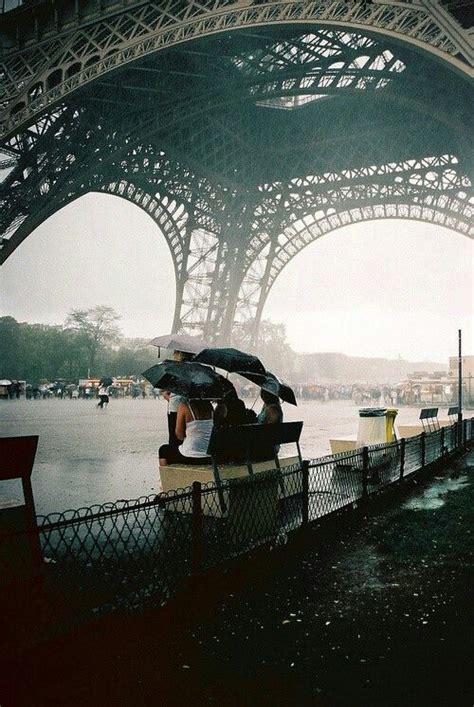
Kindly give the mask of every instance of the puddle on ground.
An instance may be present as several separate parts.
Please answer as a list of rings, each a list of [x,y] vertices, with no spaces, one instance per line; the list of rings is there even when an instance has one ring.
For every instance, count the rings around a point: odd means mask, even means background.
[[[382,563],[384,558],[373,544],[368,543],[355,549],[338,563],[337,568],[342,574],[345,581],[349,582],[351,592],[360,592],[376,590],[383,590],[389,587],[396,587],[401,586],[396,582],[389,582]],[[462,489],[470,480],[466,473],[456,478],[442,477],[436,477],[427,489],[415,497],[410,498],[402,504],[402,509],[419,510],[431,510],[441,508],[446,502],[448,493]]]
[[[383,571],[380,565],[384,558],[380,555],[375,547],[371,544],[367,544],[353,551],[338,563],[337,568],[343,575],[349,584],[351,592],[364,592],[368,590],[382,590],[388,587],[398,587],[399,583],[387,582],[383,576]]]
[[[440,508],[445,504],[448,493],[456,491],[463,487],[468,481],[468,476],[464,475],[457,478],[444,477],[435,479],[434,483],[421,494],[411,498],[403,503],[402,508],[412,510],[434,510]]]

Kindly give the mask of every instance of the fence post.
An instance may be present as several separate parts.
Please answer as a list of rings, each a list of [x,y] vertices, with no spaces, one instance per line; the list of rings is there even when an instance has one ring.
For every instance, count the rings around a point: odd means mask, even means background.
[[[460,421],[462,422],[457,421],[456,432],[456,445],[459,451],[461,449],[462,445],[462,436],[463,420]]]
[[[445,448],[444,450],[445,444],[445,427],[441,427],[440,434],[440,458],[444,457],[445,452]]]
[[[194,573],[199,572],[202,566],[203,554],[203,522],[201,496],[201,483],[195,480],[192,485],[192,572]]]
[[[368,492],[368,482],[369,460],[369,452],[366,446],[362,450],[362,460],[363,464],[362,475],[362,498],[366,497]]]
[[[422,431],[421,436],[421,468],[422,470],[425,466],[425,462],[426,442],[426,433]]]
[[[462,425],[463,423],[463,446],[466,446],[467,441],[468,437],[467,432],[467,419],[464,419]]]
[[[404,475],[405,459],[406,441],[403,437],[400,441],[400,474],[399,479],[402,480]]]
[[[302,465],[302,526],[308,524],[309,520],[309,460],[303,460]]]

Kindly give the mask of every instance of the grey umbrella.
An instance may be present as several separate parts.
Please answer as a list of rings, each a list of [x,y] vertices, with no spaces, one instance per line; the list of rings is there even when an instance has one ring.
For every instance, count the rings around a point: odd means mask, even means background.
[[[156,337],[149,342],[149,344],[157,347],[175,351],[181,351],[187,353],[197,353],[208,346],[209,344],[197,337],[183,334],[169,334],[157,337]]]

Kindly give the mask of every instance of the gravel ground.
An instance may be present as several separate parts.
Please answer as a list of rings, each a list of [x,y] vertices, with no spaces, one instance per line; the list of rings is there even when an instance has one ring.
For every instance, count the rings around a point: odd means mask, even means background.
[[[123,622],[113,617],[95,627],[68,635],[9,665],[3,687],[2,707],[57,705],[204,705],[233,706],[314,705],[318,707],[388,706],[465,707],[473,705],[472,642],[472,603],[467,592],[472,584],[472,530],[474,491],[474,451],[430,480],[416,485],[414,491],[336,529],[315,530],[304,545],[285,548],[276,563],[264,563],[215,603],[214,609],[191,623],[179,620],[192,602],[198,609],[210,587],[200,586],[165,619],[162,612]]]

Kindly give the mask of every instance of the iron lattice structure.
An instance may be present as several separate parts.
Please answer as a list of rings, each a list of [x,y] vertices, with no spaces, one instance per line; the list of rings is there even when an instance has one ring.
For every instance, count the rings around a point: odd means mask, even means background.
[[[31,0],[1,15],[0,141],[1,259],[2,263],[35,228],[56,211],[88,192],[106,192],[131,201],[150,215],[166,239],[173,258],[177,295],[173,329],[221,340],[257,336],[265,301],[277,276],[294,256],[320,236],[351,223],[382,218],[416,219],[436,223],[471,237],[473,204],[471,135],[473,52],[471,36],[456,20],[463,3],[414,0],[410,2],[313,0],[168,0],[164,2],[139,2],[135,0]]]

